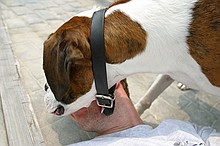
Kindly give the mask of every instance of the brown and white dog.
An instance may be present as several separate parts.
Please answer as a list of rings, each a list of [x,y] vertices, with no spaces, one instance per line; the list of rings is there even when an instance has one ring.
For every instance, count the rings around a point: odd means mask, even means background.
[[[108,82],[109,86],[113,85],[117,82],[131,75],[139,73],[155,73],[160,74],[147,93],[136,106],[139,113],[141,114],[161,92],[175,80],[181,82],[191,88],[205,91],[216,96],[220,96],[220,0],[119,0],[108,7],[105,16],[105,22],[104,35],[106,54]],[[64,106],[65,110],[63,115],[67,115],[78,110],[83,107],[88,107],[95,98],[96,91],[94,86],[91,57],[90,44],[90,36],[91,16],[95,10],[90,10],[81,13],[75,16],[59,28],[55,33],[51,34],[44,44],[43,66],[49,87],[45,100],[48,108],[51,113],[60,105]]]

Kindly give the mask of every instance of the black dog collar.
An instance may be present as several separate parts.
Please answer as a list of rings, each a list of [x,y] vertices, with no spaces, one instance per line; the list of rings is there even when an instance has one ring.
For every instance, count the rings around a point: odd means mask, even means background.
[[[114,92],[116,84],[108,90],[107,76],[106,69],[105,47],[104,44],[104,18],[106,9],[102,9],[93,13],[92,20],[90,37],[90,41],[92,56],[92,65],[94,78],[95,82],[95,86],[97,91],[96,97],[97,105],[101,107],[102,107],[102,112],[107,116],[112,114],[114,110],[115,103]]]

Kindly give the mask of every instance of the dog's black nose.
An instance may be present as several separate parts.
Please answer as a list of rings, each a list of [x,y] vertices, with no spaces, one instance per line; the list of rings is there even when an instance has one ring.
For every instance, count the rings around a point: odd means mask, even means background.
[[[58,105],[57,108],[53,113],[56,115],[63,115],[64,114],[64,110],[65,110],[63,106],[62,105]]]
[[[44,90],[47,91],[49,87],[48,88],[47,82],[44,86]]]

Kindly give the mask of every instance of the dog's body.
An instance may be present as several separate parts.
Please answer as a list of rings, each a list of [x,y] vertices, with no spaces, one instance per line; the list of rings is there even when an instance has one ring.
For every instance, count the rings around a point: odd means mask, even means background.
[[[156,81],[150,89],[145,97],[137,104],[137,108],[140,113],[168,86],[175,80],[181,82],[194,89],[205,91],[214,95],[220,96],[220,0],[214,0],[149,0],[145,1],[141,0],[133,0],[129,1],[123,0],[113,4],[107,9],[105,17],[105,42],[107,65],[108,82],[110,86],[123,79],[133,74],[140,73],[155,73],[160,74]],[[62,26],[53,34],[49,38],[45,43],[44,54],[44,70],[50,87],[57,100],[66,103],[72,103],[66,107],[65,115],[69,114],[83,107],[87,107],[94,100],[95,90],[91,66],[91,55],[89,41],[91,18],[93,11],[87,11],[73,18]],[[53,104],[51,111],[56,107]]]

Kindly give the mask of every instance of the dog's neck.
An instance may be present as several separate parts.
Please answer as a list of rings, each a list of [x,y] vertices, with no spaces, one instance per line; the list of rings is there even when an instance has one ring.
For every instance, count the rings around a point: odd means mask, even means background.
[[[139,61],[138,57],[143,57],[143,53],[146,47],[147,39],[147,34],[145,30],[143,30],[141,26],[123,13],[119,11],[116,11],[111,14],[105,17],[104,33],[105,47],[105,52],[107,64],[107,69],[109,82],[109,86],[111,86],[115,83],[128,76],[132,74],[140,72],[144,72],[142,67],[138,68],[137,64]],[[93,10],[86,11],[77,15],[78,16],[85,16],[89,17],[88,22],[92,21],[90,18],[96,9],[91,9]],[[90,31],[90,27],[91,23],[87,23],[86,27],[83,28],[87,31],[83,32],[88,40],[89,39]],[[87,52],[83,52],[84,56],[91,56],[88,50]],[[124,21],[118,21],[122,19]]]

